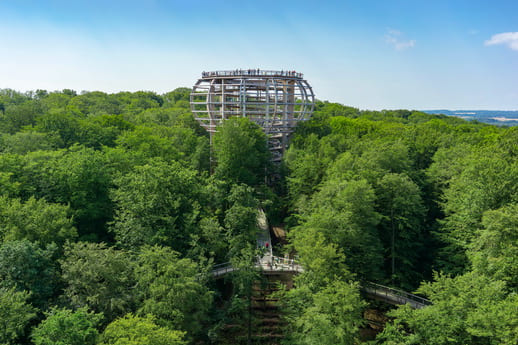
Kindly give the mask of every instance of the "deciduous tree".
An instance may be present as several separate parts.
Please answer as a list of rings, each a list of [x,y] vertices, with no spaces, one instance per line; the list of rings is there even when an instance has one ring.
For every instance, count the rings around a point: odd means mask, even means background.
[[[0,344],[13,345],[17,344],[16,340],[25,333],[25,330],[30,320],[36,316],[35,309],[27,301],[29,297],[29,293],[25,292],[16,292],[14,288],[8,289],[0,288]]]
[[[116,320],[107,326],[102,335],[100,345],[184,345],[188,343],[184,340],[184,332],[169,329],[165,327],[161,327],[155,323],[155,319],[151,316],[140,317],[129,314],[124,317]]]
[[[157,244],[169,246],[184,253],[190,244],[190,234],[196,232],[199,210],[200,206],[198,202],[200,190],[199,182],[195,172],[176,162],[166,163],[160,160],[155,160],[150,164],[136,167],[133,171],[115,180],[118,188],[113,191],[113,199],[116,204],[115,218],[111,228],[117,241],[122,247],[135,249],[144,244],[153,245]]]
[[[187,258],[180,258],[178,253],[166,247],[152,246],[154,247],[144,247],[139,255],[135,273],[142,299],[141,305],[139,309],[139,314],[153,314],[157,319],[157,323],[172,329],[187,331],[190,336],[199,336],[204,324],[207,320],[207,314],[212,302],[212,294],[204,284],[204,280],[207,272],[202,266]]]
[[[62,309],[52,308],[46,315],[46,319],[41,322],[38,326],[32,330],[31,337],[35,345],[94,345],[97,343],[98,335],[97,327],[102,318],[102,315],[88,312],[87,308],[80,308],[74,311],[67,309]]]
[[[87,307],[91,310],[103,314],[106,321],[110,321],[133,310],[135,306],[135,293],[133,289],[135,285],[133,263],[128,253],[108,247],[102,244],[78,242],[65,246],[64,259],[61,260],[62,277],[66,284],[64,291],[64,296],[69,305],[76,307]]]
[[[0,197],[0,238],[2,241],[21,240],[28,240],[34,242],[38,242],[42,245],[53,243],[62,244],[67,240],[71,240],[77,237],[77,233],[70,215],[70,207],[46,202],[43,198],[38,200],[31,196],[25,203],[18,199],[10,199],[6,197]]]
[[[230,182],[247,184],[251,186],[256,186],[263,183],[266,175],[269,170],[270,160],[270,153],[268,149],[266,136],[259,127],[246,118],[238,117],[226,121],[218,128],[218,132],[214,136],[214,152],[217,163],[214,173],[219,178]]]
[[[7,289],[14,288],[18,291],[26,291],[31,294],[29,301],[34,305],[44,310],[55,296],[60,285],[60,280],[55,261],[57,247],[53,245],[49,245],[46,249],[42,249],[36,244],[25,240],[20,241],[13,241],[7,242],[0,246],[0,287]]]

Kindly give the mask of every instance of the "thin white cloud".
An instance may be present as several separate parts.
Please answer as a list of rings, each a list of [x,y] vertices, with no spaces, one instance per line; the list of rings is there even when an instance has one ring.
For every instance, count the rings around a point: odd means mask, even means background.
[[[504,32],[506,33],[501,33],[493,35],[490,39],[485,41],[485,45],[487,46],[494,45],[499,45],[501,44],[506,45],[513,50],[514,50],[518,51],[518,32]]]
[[[401,31],[393,29],[389,29],[388,31],[388,35],[399,36],[402,34]]]
[[[403,50],[414,47],[416,42],[415,40],[404,40],[400,38],[404,35],[399,31],[390,28],[385,36],[385,42],[391,45],[397,50]]]

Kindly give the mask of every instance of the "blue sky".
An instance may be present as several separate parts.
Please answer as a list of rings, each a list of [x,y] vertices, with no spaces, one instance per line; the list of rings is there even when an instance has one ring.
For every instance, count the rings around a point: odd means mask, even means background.
[[[304,73],[319,99],[333,101],[365,109],[487,109],[518,110],[518,0],[480,1],[476,0],[392,1],[261,0],[132,1],[128,0],[52,1],[0,0],[0,88],[11,88],[22,91],[40,89],[54,90],[69,88],[77,90],[100,90],[108,92],[146,90],[165,92],[181,86],[190,87],[204,70],[247,68],[294,70]]]

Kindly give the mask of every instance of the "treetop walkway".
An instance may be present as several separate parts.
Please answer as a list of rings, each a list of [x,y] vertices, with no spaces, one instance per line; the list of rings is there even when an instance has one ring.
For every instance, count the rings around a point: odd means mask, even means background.
[[[271,260],[269,261],[264,257],[257,261],[257,263],[253,266],[265,274],[271,273],[269,274],[281,273],[285,272],[294,274],[303,272],[302,266],[292,259],[289,259],[275,256],[271,256]],[[237,269],[232,266],[230,262],[213,265],[212,276],[216,278],[221,277],[229,273],[236,271]]]
[[[258,230],[256,244],[261,251],[263,256],[258,257],[254,267],[266,275],[271,274],[284,274],[282,273],[296,274],[304,272],[303,267],[296,260],[292,259],[275,256],[273,254],[269,229],[266,215],[262,209],[258,209],[257,220]],[[397,289],[370,282],[365,281],[360,284],[361,291],[369,298],[382,301],[394,305],[408,304],[415,309],[419,309],[432,304],[431,301],[416,295]],[[211,273],[214,278],[219,278],[237,270],[230,262],[214,265]]]
[[[420,309],[432,304],[430,300],[424,298],[401,290],[366,281],[361,282],[361,289],[367,297],[385,302],[390,304],[397,305],[401,305],[408,304],[414,309]]]
[[[407,304],[414,309],[420,309],[432,304],[430,300],[424,298],[401,290],[366,281],[360,284],[361,291],[369,298],[382,301],[394,305],[402,305]],[[260,270],[264,274],[274,274],[289,273],[293,274],[302,273],[304,270],[302,266],[294,260],[275,256],[264,256],[257,261],[254,267]],[[231,263],[227,262],[213,266],[212,275],[215,278],[219,278],[229,273],[236,271],[236,268],[232,267]]]

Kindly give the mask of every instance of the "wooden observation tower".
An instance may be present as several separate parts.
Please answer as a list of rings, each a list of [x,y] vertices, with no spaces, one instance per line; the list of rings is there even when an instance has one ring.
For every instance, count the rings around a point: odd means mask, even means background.
[[[283,153],[287,147],[289,136],[292,132],[297,122],[308,119],[314,110],[314,96],[311,86],[303,78],[303,74],[293,71],[275,71],[254,69],[242,70],[238,70],[203,72],[201,77],[194,86],[190,98],[191,109],[194,116],[199,123],[210,132],[211,140],[213,133],[217,131],[217,127],[226,119],[237,116],[246,117],[260,126],[268,136],[270,149],[272,151],[273,161],[280,161]]]

